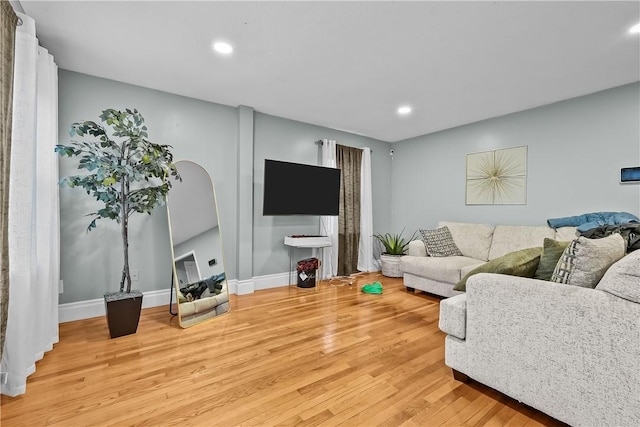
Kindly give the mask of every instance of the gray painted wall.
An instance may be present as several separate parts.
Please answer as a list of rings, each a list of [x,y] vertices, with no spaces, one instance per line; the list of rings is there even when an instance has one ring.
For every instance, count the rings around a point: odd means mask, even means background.
[[[288,251],[282,242],[286,234],[318,234],[318,217],[262,217],[262,187],[264,158],[272,158],[316,165],[319,149],[313,142],[322,138],[336,139],[339,143],[359,147],[372,147],[374,231],[386,231],[391,223],[389,200],[391,177],[389,152],[390,144],[340,131],[253,112],[250,107],[235,108],[197,100],[64,70],[59,70],[59,142],[69,141],[68,128],[72,122],[84,120],[98,120],[98,116],[104,108],[137,108],[145,117],[152,141],[173,145],[174,160],[191,160],[201,165],[211,176],[215,187],[224,252],[225,270],[229,279],[248,279],[238,275],[238,254],[247,252],[246,234],[254,249],[249,252],[249,268],[243,268],[243,273],[255,276],[287,272],[289,268]],[[85,231],[88,224],[85,214],[94,211],[98,204],[79,189],[61,188],[61,277],[64,281],[64,293],[60,295],[60,304],[101,298],[103,292],[117,289],[122,265],[122,251],[118,226],[115,222],[103,221],[90,234]],[[168,289],[170,285],[171,263],[166,208],[160,206],[151,216],[133,217],[131,222],[130,255],[131,268],[139,271],[140,280],[135,286],[144,291]],[[77,159],[60,159],[60,177],[76,173]],[[248,160],[239,158],[252,152],[247,145],[253,138],[253,158]],[[253,183],[247,187],[244,183],[248,180]],[[299,258],[309,255],[302,251]],[[247,192],[255,192],[247,198]]]
[[[205,168],[211,176],[215,186],[219,209],[219,220],[225,251],[225,259],[231,279],[236,269],[235,254],[237,180],[236,169],[237,109],[64,70],[59,70],[59,139],[61,143],[69,140],[68,129],[72,122],[84,120],[96,120],[104,108],[137,108],[145,118],[151,141],[173,145],[174,160],[193,160]],[[99,206],[80,189],[60,188],[61,219],[61,277],[64,281],[64,293],[60,295],[59,303],[65,303],[100,298],[105,291],[117,290],[122,266],[122,250],[118,225],[112,221],[100,221],[96,230],[85,232],[88,221],[84,215]],[[164,206],[156,209],[152,215],[132,217],[130,243],[130,266],[139,271],[140,280],[135,286],[143,291],[169,289],[171,276],[171,261],[166,210]],[[61,177],[76,173],[77,159],[64,159],[59,161]]]
[[[395,229],[406,227],[409,232],[421,228],[434,228],[440,220],[480,223],[544,225],[548,218],[571,216],[593,211],[625,211],[640,215],[640,192],[638,184],[619,184],[619,171],[621,167],[640,165],[640,82],[590,95],[399,142],[392,144],[395,151],[392,168],[392,224]],[[465,206],[465,154],[522,145],[528,145],[528,163],[527,204],[504,206]]]
[[[300,216],[278,217],[262,215],[263,168],[265,158],[312,164],[318,161],[317,139],[329,138],[345,145],[372,148],[374,232],[400,231],[403,227],[410,233],[419,228],[436,226],[439,220],[517,224],[544,224],[547,218],[601,210],[619,210],[640,214],[640,190],[638,184],[622,185],[618,183],[620,167],[640,165],[640,87],[638,83],[559,103],[391,144],[346,132],[253,112],[253,135],[245,135],[245,140],[253,139],[253,170],[239,159],[240,117],[251,113],[250,107],[233,108],[67,71],[59,70],[59,141],[68,141],[68,126],[75,121],[97,118],[104,108],[138,108],[145,117],[152,140],[173,145],[175,160],[194,160],[211,174],[216,190],[227,277],[238,278],[238,227],[252,227],[252,277],[289,271],[289,255],[282,241],[287,234],[318,234],[319,218]],[[117,223],[102,221],[90,234],[85,231],[88,224],[86,213],[94,211],[97,205],[80,190],[61,188],[61,272],[65,291],[60,297],[61,303],[95,299],[118,286],[121,265],[122,251]],[[519,145],[528,145],[528,200],[526,205],[504,206],[464,206],[465,154]],[[166,209],[162,206],[150,216],[133,217],[131,225],[131,268],[139,271],[138,288],[144,291],[169,289],[171,266]],[[239,203],[241,187],[239,177],[246,179],[250,174],[253,182],[252,209],[247,202]],[[60,159],[60,177],[76,173],[76,162],[71,159]],[[310,251],[296,250],[295,260],[310,256]],[[252,215],[238,215],[239,208],[252,210]],[[392,146],[395,152],[393,158],[388,154]]]
[[[339,144],[357,147],[370,147],[373,151],[372,156],[372,175],[374,231],[388,232],[391,222],[389,205],[391,174],[389,150],[391,146],[389,143],[340,131],[259,113],[255,113],[254,122],[254,187],[253,191],[254,203],[254,214],[253,225],[254,233],[253,272],[254,276],[281,273],[289,270],[289,253],[283,243],[284,236],[298,234],[319,234],[319,216],[262,216],[264,173],[264,159],[270,159],[317,165],[319,157],[319,147],[313,143],[321,139],[334,139]],[[311,256],[311,250],[295,249],[294,261]]]

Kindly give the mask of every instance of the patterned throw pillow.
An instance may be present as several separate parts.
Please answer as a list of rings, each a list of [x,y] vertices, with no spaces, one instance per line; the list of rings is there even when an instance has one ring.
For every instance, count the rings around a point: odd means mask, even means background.
[[[420,230],[421,235],[422,234],[428,256],[435,257],[462,256],[462,254],[454,242],[448,227],[445,226],[440,228],[432,230]]]
[[[611,265],[622,258],[625,254],[626,248],[625,240],[618,234],[614,234],[600,239],[591,239],[581,236],[571,242],[564,251],[557,264],[550,280],[554,282],[590,288],[594,288]]]

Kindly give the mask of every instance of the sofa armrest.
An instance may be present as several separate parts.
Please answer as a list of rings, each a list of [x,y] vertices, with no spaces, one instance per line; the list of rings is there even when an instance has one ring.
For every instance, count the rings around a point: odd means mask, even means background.
[[[638,368],[640,341],[640,304],[622,299],[603,291],[519,277],[482,273],[471,277],[467,283],[466,365],[471,372],[464,372],[471,377],[519,400],[531,402],[531,396],[535,394],[535,407],[572,424],[577,420],[591,420],[594,425],[637,425],[640,421],[640,372]],[[617,406],[611,406],[610,402],[617,402]]]
[[[459,339],[464,340],[466,332],[466,294],[461,294],[442,300],[440,304],[439,329],[446,334],[454,336]]]
[[[420,239],[409,242],[408,248],[407,255],[414,256],[420,256],[424,257],[428,256],[427,254],[425,245],[423,240]]]

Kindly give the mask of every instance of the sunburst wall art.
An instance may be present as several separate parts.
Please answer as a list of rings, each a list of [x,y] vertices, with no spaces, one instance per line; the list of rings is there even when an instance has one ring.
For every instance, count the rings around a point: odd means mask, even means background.
[[[511,148],[494,150],[485,152],[466,154],[466,205],[493,205],[526,204],[527,154],[527,146],[520,146]]]

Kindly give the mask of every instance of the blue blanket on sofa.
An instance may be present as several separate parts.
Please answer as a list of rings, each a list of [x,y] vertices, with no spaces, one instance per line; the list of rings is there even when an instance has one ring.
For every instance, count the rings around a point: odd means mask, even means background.
[[[625,212],[596,212],[592,213],[588,213],[576,216],[548,219],[547,222],[549,226],[555,229],[567,226],[576,226],[578,231],[581,232],[585,231],[605,225],[615,225],[624,224],[632,222],[640,222],[640,218],[632,214]]]

